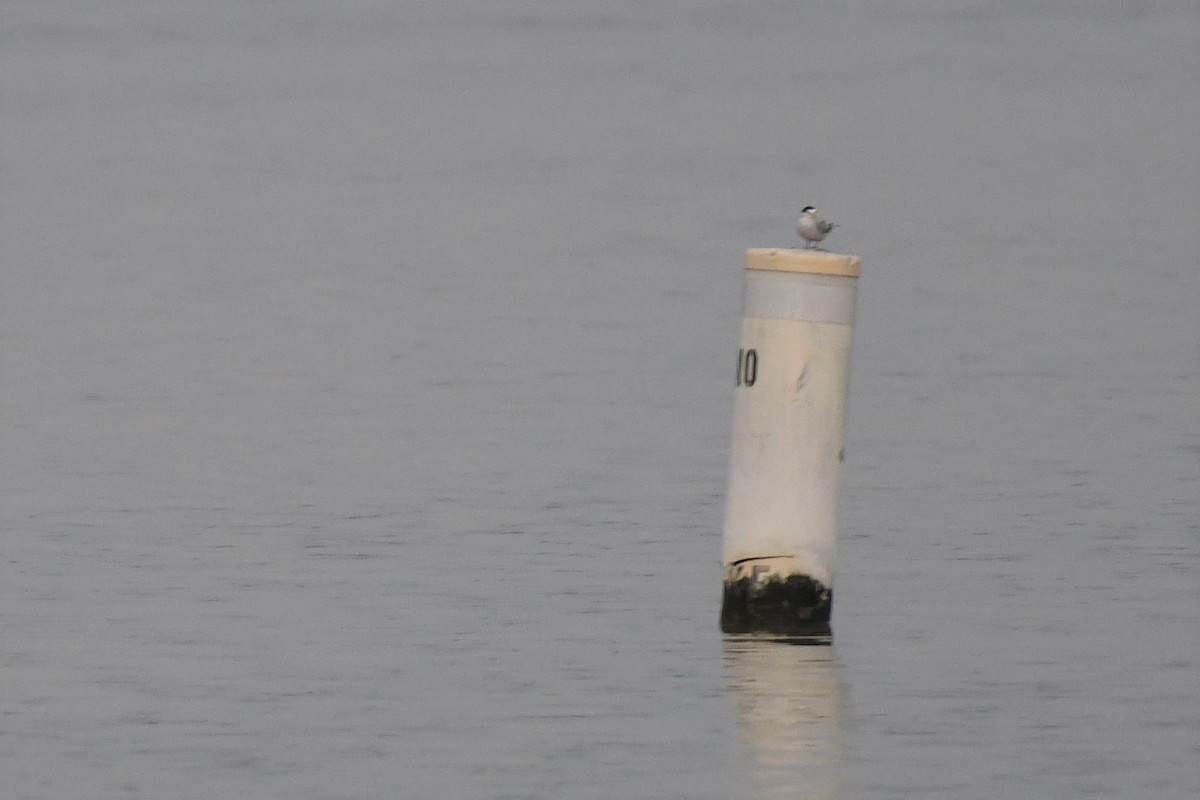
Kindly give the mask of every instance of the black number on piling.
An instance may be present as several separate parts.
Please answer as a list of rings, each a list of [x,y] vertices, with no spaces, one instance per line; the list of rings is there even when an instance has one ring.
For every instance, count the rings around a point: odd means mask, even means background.
[[[750,349],[739,349],[738,354],[738,362],[735,387],[744,385],[748,387],[753,386],[756,381],[757,375],[758,358],[756,350],[752,348]]]
[[[758,357],[755,349],[747,349],[745,359],[745,364],[743,372],[743,381],[746,386],[753,386],[756,381],[757,375]]]

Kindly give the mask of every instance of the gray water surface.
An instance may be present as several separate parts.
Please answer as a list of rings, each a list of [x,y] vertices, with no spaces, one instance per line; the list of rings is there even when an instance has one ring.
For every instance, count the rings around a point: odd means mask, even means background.
[[[7,2],[0,17],[0,769],[6,798],[898,798],[1096,797],[1192,800],[1200,791],[1200,23],[1195,2],[584,2],[60,2]],[[832,647],[801,647],[719,634],[720,550],[743,250],[795,244],[791,220],[808,203],[840,224],[827,246],[862,256]]]

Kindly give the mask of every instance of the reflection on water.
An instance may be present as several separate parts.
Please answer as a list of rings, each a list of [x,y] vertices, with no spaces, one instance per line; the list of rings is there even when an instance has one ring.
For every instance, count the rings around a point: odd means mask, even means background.
[[[747,798],[810,798],[814,800],[828,800],[843,797],[838,772],[843,752],[843,725],[846,691],[833,647],[792,646],[812,641],[747,636],[725,638],[724,651],[726,669],[735,707],[735,726],[744,752],[743,759],[750,773],[744,777]]]

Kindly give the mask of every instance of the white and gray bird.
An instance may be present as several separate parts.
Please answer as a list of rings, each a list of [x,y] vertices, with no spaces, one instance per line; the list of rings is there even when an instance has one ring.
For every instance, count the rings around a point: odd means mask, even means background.
[[[806,248],[815,248],[836,225],[832,223],[819,218],[815,208],[807,205],[802,211],[797,221],[796,228],[798,234],[806,243]]]

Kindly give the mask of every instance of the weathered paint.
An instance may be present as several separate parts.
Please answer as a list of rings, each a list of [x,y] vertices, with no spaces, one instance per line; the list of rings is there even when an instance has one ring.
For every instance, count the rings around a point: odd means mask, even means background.
[[[725,592],[720,626],[728,632],[803,633],[823,624],[827,629],[831,610],[849,361],[859,262],[855,257],[810,251],[750,250],[747,261],[723,550]]]

